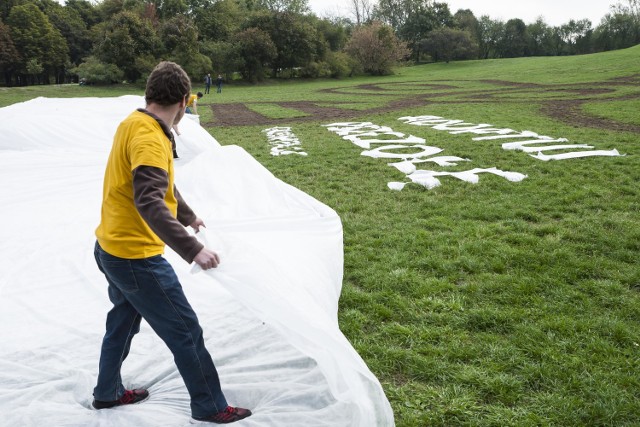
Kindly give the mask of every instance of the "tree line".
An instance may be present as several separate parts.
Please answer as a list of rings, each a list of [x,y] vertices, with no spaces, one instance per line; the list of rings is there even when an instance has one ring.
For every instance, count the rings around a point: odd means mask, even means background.
[[[432,61],[446,61],[460,59],[479,59],[586,54],[629,47],[640,43],[640,0],[629,0],[611,6],[610,11],[595,28],[589,19],[572,20],[560,26],[549,26],[541,16],[534,23],[526,24],[522,19],[514,18],[504,22],[484,15],[477,18],[469,9],[461,9],[451,15],[448,4],[421,0],[381,0],[373,9],[371,17],[387,23],[392,26],[401,39],[407,42],[411,50],[413,59],[418,62],[425,59]],[[351,0],[356,3],[368,0]],[[576,16],[581,12],[576,9]]]
[[[104,0],[97,2],[85,0],[66,0],[64,5],[52,0],[0,0],[0,68],[7,86],[85,81],[98,84],[126,81],[131,82],[143,81],[158,61],[164,59],[180,63],[191,76],[202,76],[210,72],[230,77],[236,75],[248,81],[258,81],[265,78],[316,77],[338,77],[363,73],[387,75],[398,61],[415,62],[579,54],[624,48],[640,43],[640,0],[631,0],[611,6],[610,11],[595,29],[589,20],[574,20],[557,27],[548,26],[541,17],[530,25],[517,18],[504,22],[485,16],[477,17],[469,10],[459,10],[452,14],[447,3],[428,0],[349,0],[354,19],[338,16],[321,18],[310,12],[307,0]]]

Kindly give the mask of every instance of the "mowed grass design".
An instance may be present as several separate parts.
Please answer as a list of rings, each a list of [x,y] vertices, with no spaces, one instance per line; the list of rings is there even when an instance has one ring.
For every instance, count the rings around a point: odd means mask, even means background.
[[[256,87],[227,85],[222,96],[203,97],[201,118],[210,133],[222,144],[240,144],[275,175],[334,208],[343,220],[345,272],[338,316],[341,329],[382,384],[394,410],[397,426],[640,426],[640,375],[640,296],[640,189],[639,133],[631,108],[637,108],[640,89],[632,83],[640,71],[640,47],[580,57],[534,58],[427,65],[402,69],[393,77],[277,83]],[[404,181],[404,174],[387,165],[388,160],[360,156],[363,150],[321,126],[340,121],[367,121],[420,137],[449,155],[470,159],[451,167],[429,166],[436,171],[456,171],[492,167],[529,176],[518,184],[490,174],[481,174],[477,185],[442,176],[442,186],[429,190],[411,183],[399,192],[388,190],[387,181]],[[567,139],[572,144],[589,144],[600,150],[618,149],[625,157],[599,157],[543,162],[519,151],[502,150],[501,141],[473,141],[471,134],[456,135],[398,121],[399,116],[434,115]],[[220,124],[207,108],[222,104],[306,101],[324,106],[331,98],[348,104],[368,104],[366,109],[348,112],[322,111],[307,116],[259,123]],[[272,156],[263,129],[274,125],[290,126],[308,156]],[[55,88],[39,87],[32,96],[56,96]],[[16,89],[0,90],[0,104],[9,100]],[[512,91],[509,97],[487,96],[498,90]]]

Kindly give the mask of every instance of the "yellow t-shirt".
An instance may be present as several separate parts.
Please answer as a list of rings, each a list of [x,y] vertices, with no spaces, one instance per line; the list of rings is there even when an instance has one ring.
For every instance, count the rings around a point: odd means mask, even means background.
[[[120,124],[115,135],[104,178],[101,222],[96,230],[96,234],[99,244],[108,253],[119,258],[134,259],[146,258],[164,253],[165,244],[149,227],[135,207],[133,189],[133,170],[140,166],[150,166],[160,168],[167,172],[169,183],[164,200],[172,215],[176,218],[178,203],[173,191],[174,187],[173,154],[170,141],[164,133],[159,123],[152,116],[136,110]]]
[[[197,95],[191,94],[193,95],[190,95],[189,99],[186,105],[188,107],[193,107],[195,102],[196,104],[198,99]]]

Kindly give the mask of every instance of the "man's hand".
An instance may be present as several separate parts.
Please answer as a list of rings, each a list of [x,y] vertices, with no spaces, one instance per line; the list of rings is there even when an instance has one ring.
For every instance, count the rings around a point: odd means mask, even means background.
[[[190,225],[194,230],[196,233],[200,231],[199,229],[200,227],[201,226],[206,228],[206,226],[201,218],[196,218]]]
[[[219,265],[220,259],[217,253],[213,251],[206,248],[204,248],[194,257],[194,262],[198,265],[204,270],[209,270],[207,269],[215,268]]]

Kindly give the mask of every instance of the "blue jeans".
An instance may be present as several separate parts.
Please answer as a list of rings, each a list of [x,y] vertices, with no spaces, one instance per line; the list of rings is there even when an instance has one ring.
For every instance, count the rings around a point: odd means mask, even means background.
[[[181,285],[171,265],[160,255],[142,259],[124,259],[107,254],[96,241],[94,256],[100,270],[108,281],[108,294],[113,307],[107,315],[105,335],[102,344],[97,384],[93,393],[96,400],[111,401],[119,399],[125,392],[120,373],[121,366],[128,354],[134,335],[139,332],[141,320],[143,317],[169,348],[190,395],[192,417],[206,417],[225,410],[227,403],[221,388],[217,371],[211,357],[204,344],[202,328],[184,293]]]

